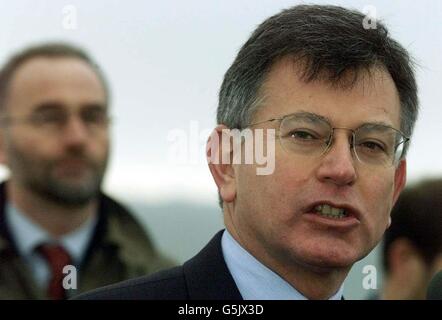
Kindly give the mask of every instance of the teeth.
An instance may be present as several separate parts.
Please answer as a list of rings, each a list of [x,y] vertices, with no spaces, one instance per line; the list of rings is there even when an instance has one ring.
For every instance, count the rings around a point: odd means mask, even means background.
[[[324,216],[334,218],[342,218],[347,216],[347,215],[344,209],[332,207],[328,205],[324,204],[325,205],[319,205],[315,207],[315,211],[321,215]]]

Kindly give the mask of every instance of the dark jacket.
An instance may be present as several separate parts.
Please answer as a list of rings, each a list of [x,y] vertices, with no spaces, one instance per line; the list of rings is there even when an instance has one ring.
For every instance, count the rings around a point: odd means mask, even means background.
[[[101,193],[99,203],[98,222],[94,232],[93,238],[90,243],[82,265],[78,268],[78,288],[73,292],[67,293],[71,296],[110,284],[156,272],[174,265],[171,261],[159,254],[153,246],[145,231],[126,209],[116,202],[105,195]],[[13,240],[6,226],[4,216],[4,209],[6,200],[5,183],[0,185],[0,299],[46,299],[45,290],[38,288],[27,266],[18,253]]]
[[[195,257],[184,263],[184,265],[160,272],[153,275],[127,281],[114,285],[102,288],[79,296],[77,299],[97,300],[110,299],[138,299],[161,300],[242,300],[240,293],[227,267],[222,254],[221,244],[222,230],[214,236],[214,237]]]

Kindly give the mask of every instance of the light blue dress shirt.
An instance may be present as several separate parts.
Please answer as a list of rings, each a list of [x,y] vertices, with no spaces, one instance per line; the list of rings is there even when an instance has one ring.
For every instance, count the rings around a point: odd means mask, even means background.
[[[52,238],[46,231],[10,203],[7,203],[5,213],[6,224],[20,255],[25,261],[35,280],[37,285],[42,289],[47,288],[50,280],[50,270],[46,261],[35,249],[40,245],[44,243],[60,244],[69,254],[74,266],[79,266],[83,259],[89,244],[92,238],[95,226],[98,220],[96,216],[90,219],[77,229],[57,240]]]
[[[222,237],[221,243],[223,255],[228,268],[244,300],[306,300],[308,299],[277,274],[264,265],[255,258],[236,241],[226,229]],[[343,295],[343,284],[335,295],[328,300],[340,300]]]

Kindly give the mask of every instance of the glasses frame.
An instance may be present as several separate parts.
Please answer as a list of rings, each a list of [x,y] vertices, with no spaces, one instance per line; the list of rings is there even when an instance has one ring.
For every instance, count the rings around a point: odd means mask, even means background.
[[[8,125],[20,124],[24,124],[29,125],[35,128],[38,128],[38,125],[33,118],[33,114],[28,114],[30,115],[22,116],[18,116],[14,117],[6,115],[0,117],[0,126],[2,127]],[[110,115],[106,114],[104,120],[103,124],[103,128],[108,128],[109,126],[113,121],[114,120]],[[64,126],[69,122],[71,117],[74,116],[75,118],[75,113],[71,113],[67,112],[66,114],[67,116],[63,125]],[[82,119],[81,115],[77,115],[80,119],[81,122],[88,128],[89,128],[86,124],[84,120]]]
[[[356,151],[355,146],[355,133],[360,127],[354,129],[343,127],[333,127],[328,121],[324,120],[325,123],[326,121],[331,129],[326,148],[324,150],[318,157],[320,157],[328,152],[331,147],[333,143],[334,133],[335,129],[342,129],[347,130],[352,132],[352,142],[349,144],[359,162],[365,164],[359,157]],[[381,125],[393,130],[401,135],[401,141],[394,146],[394,153],[393,160],[391,164],[392,165],[399,161],[403,158],[404,151],[406,144],[410,141],[410,137],[406,136],[402,131],[390,126],[386,125]],[[292,114],[287,114],[281,117],[273,118],[249,124],[246,128],[268,122],[279,121],[278,136],[279,142],[284,151],[289,152],[283,146],[281,139],[281,125],[284,120],[289,117],[296,115],[296,113],[290,113]],[[402,143],[405,146],[400,155],[396,160],[396,156],[395,156],[397,149]]]

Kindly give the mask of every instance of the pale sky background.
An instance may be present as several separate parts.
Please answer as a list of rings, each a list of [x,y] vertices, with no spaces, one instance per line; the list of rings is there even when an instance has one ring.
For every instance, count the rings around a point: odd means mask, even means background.
[[[105,183],[105,191],[149,201],[166,201],[171,198],[210,203],[216,202],[216,189],[206,165],[203,149],[206,131],[214,126],[218,91],[224,74],[241,46],[260,22],[284,8],[300,3],[300,1],[254,0],[207,1],[199,0],[181,1],[177,0],[155,1],[138,0],[88,1],[19,0],[15,1],[0,1],[0,63],[13,52],[29,44],[47,40],[60,40],[71,41],[87,49],[103,68],[109,79],[113,94],[112,113],[115,120],[112,128],[113,144],[112,158]],[[385,20],[393,36],[407,48],[421,65],[416,74],[420,90],[421,111],[408,159],[408,175],[411,180],[442,174],[441,122],[442,114],[442,0],[416,1],[315,1],[314,3],[336,4],[361,10],[367,5],[375,6],[377,15]],[[197,125],[202,136],[195,148],[199,148],[188,164],[177,164],[170,161],[171,144],[167,136],[174,130],[183,130],[190,134],[191,125]],[[66,15],[62,9],[71,4],[76,10],[77,30],[65,29]]]

